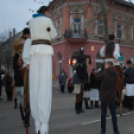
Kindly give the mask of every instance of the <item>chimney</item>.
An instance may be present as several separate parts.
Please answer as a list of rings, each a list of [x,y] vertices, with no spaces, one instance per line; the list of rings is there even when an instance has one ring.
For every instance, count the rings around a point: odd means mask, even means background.
[[[9,38],[12,38],[12,32],[9,32]]]
[[[13,35],[14,37],[16,33],[16,29],[14,28],[13,28]]]

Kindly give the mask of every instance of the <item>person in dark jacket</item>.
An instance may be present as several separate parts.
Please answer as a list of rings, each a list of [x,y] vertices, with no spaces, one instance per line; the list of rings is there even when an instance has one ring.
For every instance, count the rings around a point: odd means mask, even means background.
[[[64,93],[65,86],[66,84],[66,80],[67,76],[65,72],[64,71],[63,69],[59,75],[59,81],[61,89],[61,92]]]
[[[127,91],[127,95],[129,99],[129,110],[133,110],[133,106],[134,96],[134,68],[132,66],[132,61],[130,60],[128,60],[127,63],[128,68],[125,73],[125,85],[124,89],[125,87]]]
[[[5,89],[7,96],[7,101],[12,101],[13,93],[13,87],[11,85],[13,81],[12,77],[12,73],[8,71],[6,74],[4,81],[5,79]]]
[[[99,99],[99,95],[100,81],[97,81],[95,77],[96,73],[97,73],[97,69],[94,68],[91,73],[90,78],[90,87],[89,96],[91,108],[95,107],[94,106],[93,105],[94,100],[95,102],[95,106],[97,108],[99,108],[99,103],[98,105]]]
[[[111,62],[106,62],[105,65],[105,71],[101,71],[96,74],[96,79],[101,81],[100,93],[101,107],[101,134],[106,134],[106,122],[107,106],[109,105],[111,112],[112,117],[113,127],[114,134],[119,134],[117,123],[116,110],[116,104],[117,98],[116,91],[116,87],[118,80],[118,73],[113,66],[113,63]]]

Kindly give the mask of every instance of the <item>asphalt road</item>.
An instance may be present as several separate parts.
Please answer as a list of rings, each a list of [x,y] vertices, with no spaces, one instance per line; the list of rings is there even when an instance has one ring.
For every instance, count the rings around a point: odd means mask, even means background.
[[[75,114],[74,104],[75,100],[75,95],[71,94],[69,94],[66,89],[65,94],[62,94],[59,89],[59,85],[57,84],[53,84],[53,99],[51,116],[50,121],[50,134],[100,134],[101,129],[100,128],[100,116],[101,112],[100,109],[95,108],[91,110],[85,110],[85,113],[78,115]],[[3,87],[3,89],[2,96],[4,100],[0,104],[0,134],[25,134],[25,129],[21,120],[19,112],[19,109],[13,109],[13,102],[7,102],[5,92]],[[117,108],[118,121],[119,127],[121,134],[134,134],[134,111],[128,111],[128,109],[124,108],[123,109],[123,116],[119,116],[119,108]],[[113,134],[111,118],[107,118],[107,134]],[[29,134],[35,134],[34,127],[34,122],[32,118],[31,116],[31,118],[29,132]],[[83,109],[85,109],[85,107],[83,104]]]

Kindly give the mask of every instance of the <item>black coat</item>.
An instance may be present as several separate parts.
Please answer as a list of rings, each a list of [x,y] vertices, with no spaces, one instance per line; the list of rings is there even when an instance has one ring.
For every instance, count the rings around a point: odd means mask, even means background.
[[[104,71],[101,71],[96,74],[96,79],[101,81],[100,96],[100,100],[103,102],[110,102],[117,101],[116,86],[117,86],[118,78],[118,73],[115,69],[114,67],[110,67]]]
[[[134,84],[134,68],[132,67],[130,68],[128,68],[125,73],[125,85],[126,83],[130,84]]]
[[[16,53],[13,59],[13,66],[14,74],[14,78],[15,86],[19,87],[22,86],[23,86],[23,84],[22,71],[18,69],[22,68],[21,67],[18,63],[19,55]]]
[[[100,89],[100,87],[101,81],[96,80],[94,73],[92,72],[90,76],[90,89],[95,88]]]

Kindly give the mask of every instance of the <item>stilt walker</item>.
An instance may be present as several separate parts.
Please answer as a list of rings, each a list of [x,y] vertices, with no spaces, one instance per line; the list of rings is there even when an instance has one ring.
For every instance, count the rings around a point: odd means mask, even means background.
[[[86,59],[89,58],[89,64],[91,64],[91,57],[88,55],[84,55],[84,49],[85,51],[84,47],[80,47],[78,56],[73,56],[72,59],[74,59],[75,57],[76,61],[76,72],[73,79],[73,82],[75,86],[74,86],[75,88],[74,92],[76,95],[76,101],[75,106],[76,114],[79,114],[84,111],[82,109],[83,98],[83,94],[84,84],[88,83],[88,76],[86,63]]]
[[[117,86],[118,102],[120,105],[120,116],[122,113],[122,98],[121,96],[123,88],[124,82],[123,72],[122,72],[118,59],[119,61],[120,53],[120,47],[118,43],[117,45],[114,41],[115,37],[114,34],[110,34],[109,37],[109,41],[107,45],[104,45],[100,51],[100,56],[103,58],[104,62],[107,61],[113,62],[114,65],[117,72],[119,73]]]
[[[51,110],[52,92],[52,61],[53,49],[51,44],[51,40],[55,38],[57,35],[57,33],[55,29],[51,20],[46,16],[49,16],[50,12],[49,13],[49,8],[45,6],[42,6],[37,12],[37,14],[34,14],[29,24],[30,29],[31,33],[31,37],[32,43],[31,50],[30,73],[30,104],[32,117],[34,118],[35,123],[36,133],[44,134],[48,134],[49,130],[49,122]]]
[[[20,112],[22,121],[25,122],[25,119],[24,110],[22,106],[24,98],[24,80],[23,82],[24,78],[23,80],[24,76],[24,70],[21,70],[22,66],[23,68],[22,52],[24,44],[26,39],[29,38],[30,34],[30,32],[28,28],[25,28],[23,31],[23,36],[20,38],[18,38],[14,41],[13,46],[14,51],[13,66],[13,72],[14,76],[13,77],[15,86],[15,90],[17,97],[17,102],[19,105]]]

